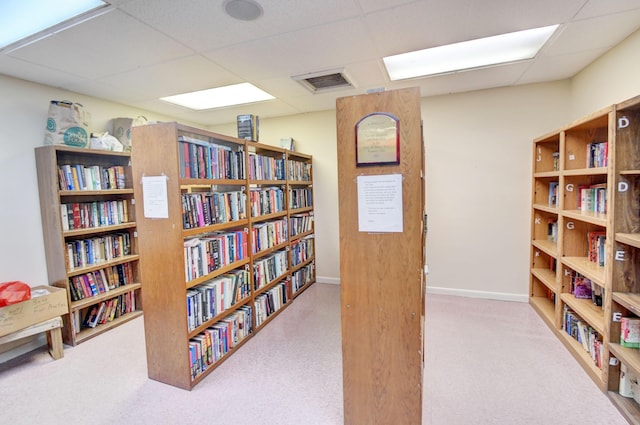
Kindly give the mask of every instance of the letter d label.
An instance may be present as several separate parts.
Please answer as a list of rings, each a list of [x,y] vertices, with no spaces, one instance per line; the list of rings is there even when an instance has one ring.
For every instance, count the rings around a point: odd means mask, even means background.
[[[629,119],[625,116],[618,118],[618,129],[622,129],[627,127],[631,124],[630,123]]]

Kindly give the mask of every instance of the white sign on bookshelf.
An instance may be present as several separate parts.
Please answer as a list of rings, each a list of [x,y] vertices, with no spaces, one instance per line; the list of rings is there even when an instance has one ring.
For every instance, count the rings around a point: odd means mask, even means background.
[[[168,218],[167,178],[164,174],[160,176],[143,176],[142,180],[144,215],[147,218]]]
[[[379,175],[357,176],[358,202],[358,224],[360,232],[403,232],[403,219],[402,174],[389,174],[387,175]]]

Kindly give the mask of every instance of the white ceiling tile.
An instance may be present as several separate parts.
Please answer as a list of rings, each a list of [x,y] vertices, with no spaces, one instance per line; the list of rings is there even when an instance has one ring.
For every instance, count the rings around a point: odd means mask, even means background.
[[[566,24],[561,33],[552,43],[544,48],[543,53],[546,56],[553,56],[569,54],[585,50],[589,50],[612,47],[620,42],[637,29],[640,22],[640,9],[603,17],[588,19]],[[603,34],[608,34],[604,38]]]
[[[251,22],[244,22],[233,19],[224,13],[223,6],[223,0],[191,0],[187,3],[173,0],[135,0],[123,5],[122,10],[139,20],[153,27],[161,29],[163,33],[199,52],[205,50],[238,43],[264,36],[262,28]]]
[[[78,25],[53,35],[41,41],[21,48],[10,53],[14,57],[87,78],[98,78],[136,68],[158,63],[190,54],[191,50],[165,36],[161,33],[146,26],[118,10],[114,10],[91,20],[82,25]]]
[[[203,57],[199,55],[194,55],[165,63],[151,67],[137,69],[103,78],[100,81],[118,86],[123,90],[130,90],[143,93],[147,99],[151,99],[193,91],[211,88],[244,82],[237,77]]]
[[[570,78],[601,55],[608,49],[603,48],[601,49],[596,49],[558,56],[541,56],[535,59],[535,60],[518,81],[519,84],[526,84]]]
[[[363,12],[366,14],[386,9],[390,9],[410,3],[420,2],[425,0],[357,0],[357,2],[360,6]]]
[[[75,75],[49,68],[38,64],[27,63],[19,59],[11,57],[7,55],[0,55],[0,73],[17,78],[42,84],[48,85],[54,87],[65,87],[77,81],[80,77]]]
[[[589,0],[576,16],[576,19],[580,19],[589,18],[625,11],[636,9],[640,9],[640,0]]]
[[[226,69],[238,76],[247,80],[261,78],[272,78],[287,73],[290,54],[286,47],[282,45],[272,38],[261,39],[245,42],[238,46],[232,46],[205,52],[202,55],[216,63],[223,64]]]
[[[422,96],[438,95],[457,92],[462,92],[513,85],[525,71],[530,64],[526,62],[519,62],[519,63],[483,68],[472,71],[464,71],[433,77],[400,81],[390,83],[389,89],[393,89],[416,86],[420,87]]]
[[[368,31],[361,19],[352,19],[325,25],[321,27],[314,27],[273,37],[273,41],[282,46],[286,46],[287,55],[275,59],[281,63],[286,69],[295,73],[294,75],[321,71],[343,66],[348,63],[374,59],[378,57],[375,47],[368,37]]]
[[[264,15],[254,22],[263,28],[266,33],[271,34],[284,33],[340,21],[359,16],[360,10],[355,0],[283,0],[281,1],[262,1],[261,3],[264,9]]]
[[[366,30],[361,20],[346,20],[320,27],[311,28],[244,43],[242,45],[219,49],[205,53],[206,57],[219,64],[224,64],[225,68],[246,79],[263,79],[317,72],[344,66],[348,63],[359,60],[377,58],[374,48],[368,39]]]

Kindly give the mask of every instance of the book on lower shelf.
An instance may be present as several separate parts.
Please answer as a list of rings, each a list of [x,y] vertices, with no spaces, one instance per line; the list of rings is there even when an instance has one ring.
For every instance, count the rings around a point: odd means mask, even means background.
[[[621,321],[620,344],[625,347],[632,348],[640,348],[640,318],[623,317]]]

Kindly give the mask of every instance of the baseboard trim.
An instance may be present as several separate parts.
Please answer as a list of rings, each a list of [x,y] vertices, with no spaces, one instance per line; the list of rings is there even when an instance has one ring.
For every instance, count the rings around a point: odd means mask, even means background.
[[[326,283],[339,285],[340,284],[340,280],[341,279],[337,278],[322,276],[316,276],[316,282],[321,283]]]
[[[497,292],[481,291],[436,287],[427,286],[426,291],[429,294],[447,295],[486,299],[504,301],[522,302],[526,304],[529,300],[529,297],[525,294],[503,293]]]
[[[529,303],[529,297],[525,294],[504,293],[485,291],[477,291],[469,290],[427,286],[426,292],[432,294],[457,296],[505,301],[521,302],[525,303]],[[340,285],[340,278],[329,277],[325,276],[316,276],[316,282]]]

